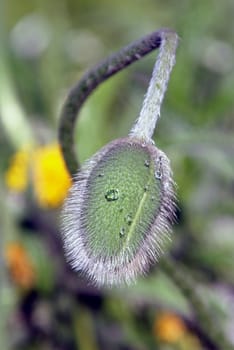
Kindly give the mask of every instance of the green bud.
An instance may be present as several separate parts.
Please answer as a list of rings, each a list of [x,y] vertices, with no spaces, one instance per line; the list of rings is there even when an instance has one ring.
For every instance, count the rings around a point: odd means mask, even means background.
[[[175,215],[173,183],[168,159],[164,153],[158,149],[151,143],[144,143],[136,138],[128,137],[111,142],[92,157],[83,167],[76,177],[63,210],[63,230],[64,244],[67,257],[74,269],[85,273],[98,285],[106,284],[110,285],[133,282],[138,275],[146,272],[151,264],[157,260],[162,250],[164,241],[170,230],[170,225]]]

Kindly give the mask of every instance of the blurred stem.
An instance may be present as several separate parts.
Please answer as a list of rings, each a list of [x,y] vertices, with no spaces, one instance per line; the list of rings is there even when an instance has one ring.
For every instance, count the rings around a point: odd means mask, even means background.
[[[0,307],[1,311],[0,324],[0,334],[1,346],[6,349],[8,348],[8,343],[6,333],[6,322],[8,315],[8,309],[7,305],[5,305],[6,285],[6,277],[4,253],[4,240],[5,222],[3,221],[1,225],[3,232],[0,237],[0,285],[1,283],[0,292]],[[1,186],[1,182],[0,184],[0,206],[1,214],[3,211],[3,215],[4,213],[4,207],[2,199],[3,197],[3,193]]]
[[[234,348],[227,340],[221,329],[218,329],[213,322],[210,315],[209,311],[196,290],[196,286],[194,281],[190,277],[184,270],[182,266],[179,265],[177,261],[173,261],[171,258],[167,257],[166,259],[161,260],[160,265],[161,269],[170,277],[188,300],[192,306],[196,317],[201,327],[213,345],[211,349],[224,350],[233,350]]]
[[[6,198],[3,188],[4,188],[2,183],[0,180],[0,202],[1,224],[0,247],[0,308],[1,312],[0,317],[0,335],[1,347],[4,349],[10,349],[10,344],[8,330],[8,321],[9,315],[14,307],[17,299],[16,292],[11,286],[9,282],[9,277],[6,269],[5,252],[4,250],[8,241],[12,240],[14,236],[14,229],[15,229],[12,218],[8,209],[5,202]]]
[[[69,21],[67,7],[67,3],[62,0],[56,0],[56,7],[52,2],[45,0],[35,0],[37,8],[49,24],[49,31],[48,35],[51,36],[50,44],[43,56],[43,59],[39,61],[39,72],[40,74],[42,87],[41,92],[45,101],[46,113],[53,123],[58,121],[56,117],[58,112],[57,105],[58,107],[58,92],[61,91],[62,84],[64,81],[64,76],[63,76],[65,69],[64,55],[61,44],[61,39],[68,29],[69,27]]]
[[[98,348],[96,343],[94,326],[92,317],[90,312],[86,309],[80,305],[79,308],[75,307],[74,312],[73,319],[74,323],[74,331],[77,345],[77,349],[84,350],[97,350]]]
[[[1,122],[4,129],[11,142],[16,149],[21,148],[26,145],[33,145],[34,141],[33,133],[25,117],[25,114],[18,100],[15,92],[13,86],[8,68],[7,61],[3,52],[0,55],[0,77],[1,75],[0,84],[0,110]]]

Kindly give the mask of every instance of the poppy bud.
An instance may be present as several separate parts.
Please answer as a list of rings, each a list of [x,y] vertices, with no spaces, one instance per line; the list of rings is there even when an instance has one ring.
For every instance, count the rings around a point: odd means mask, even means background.
[[[63,215],[63,228],[64,244],[67,257],[74,269],[83,271],[97,284],[106,284],[110,285],[130,282],[135,280],[136,276],[147,271],[151,263],[159,257],[165,240],[170,230],[170,224],[175,214],[173,184],[169,162],[165,154],[151,143],[142,142],[138,139],[128,137],[113,141],[104,147],[89,160],[85,164],[76,177],[65,205]]]

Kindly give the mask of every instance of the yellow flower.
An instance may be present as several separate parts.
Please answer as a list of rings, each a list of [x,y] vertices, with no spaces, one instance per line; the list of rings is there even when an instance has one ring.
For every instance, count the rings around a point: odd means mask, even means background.
[[[154,323],[153,329],[154,333],[159,340],[163,342],[172,343],[176,343],[181,340],[184,335],[186,331],[186,327],[184,323],[181,318],[180,318],[176,315],[172,313],[165,313],[167,312],[163,313],[157,317]]]
[[[14,192],[24,192],[27,188],[30,178],[30,173],[32,176],[32,185],[35,197],[40,206],[54,208],[61,205],[66,196],[71,183],[70,177],[66,169],[62,155],[58,144],[50,144],[45,146],[39,147],[31,151],[29,149],[21,150],[15,153],[10,162],[10,165],[5,174],[5,179],[7,187]]]
[[[38,148],[34,153],[32,165],[32,179],[35,196],[40,206],[45,207],[49,207],[53,208],[61,205],[67,194],[68,190],[71,185],[71,179],[66,169],[64,161],[58,144],[53,144]]]
[[[5,174],[5,180],[7,187],[11,190],[15,192],[22,192],[26,189],[28,181],[28,170],[30,159],[30,154],[29,150],[21,150],[16,153],[15,153],[10,162],[9,168],[7,170]]]
[[[35,273],[34,268],[30,259],[23,245],[19,242],[15,241],[8,244],[6,248],[5,253],[6,263],[13,281],[19,286],[25,289],[30,289],[35,283]]]

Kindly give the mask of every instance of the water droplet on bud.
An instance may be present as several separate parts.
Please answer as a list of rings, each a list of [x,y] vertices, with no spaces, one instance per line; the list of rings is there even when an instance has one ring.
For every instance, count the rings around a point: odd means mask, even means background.
[[[155,173],[155,178],[161,180],[162,178],[162,172],[160,170],[156,170]]]
[[[122,227],[119,232],[119,236],[122,238],[125,234],[125,228]]]
[[[125,222],[129,225],[131,225],[132,221],[132,215],[131,214],[127,214],[124,219],[125,219]]]
[[[117,189],[111,189],[107,191],[105,195],[106,200],[109,201],[115,201],[119,199],[119,190]]]

